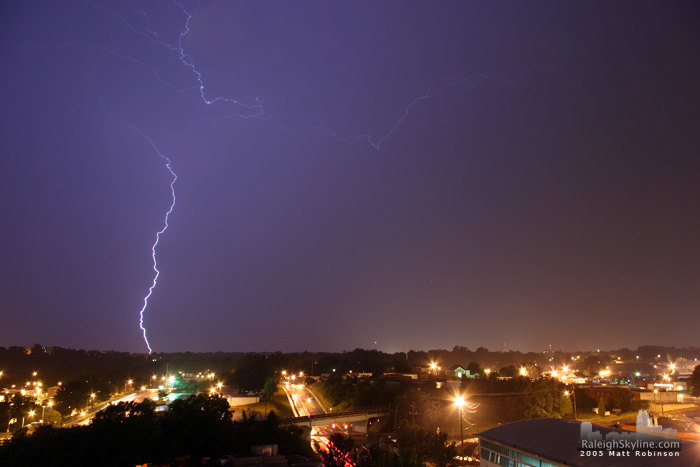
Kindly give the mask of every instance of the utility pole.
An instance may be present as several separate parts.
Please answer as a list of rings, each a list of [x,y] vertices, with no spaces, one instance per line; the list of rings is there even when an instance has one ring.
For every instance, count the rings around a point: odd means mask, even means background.
[[[574,418],[576,421],[577,417],[577,413],[576,396],[575,389],[576,391],[576,384],[574,381],[573,385],[573,389],[572,393],[573,395],[574,413]]]
[[[478,407],[477,405],[476,412],[476,418],[477,430],[477,434],[480,433],[479,420]]]
[[[459,405],[460,428],[461,448],[461,465],[464,466],[464,443],[463,426],[462,405]]]

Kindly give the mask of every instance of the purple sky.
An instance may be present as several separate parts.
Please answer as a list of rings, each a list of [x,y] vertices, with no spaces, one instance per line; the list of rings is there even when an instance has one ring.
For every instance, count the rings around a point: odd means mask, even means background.
[[[160,277],[143,316],[152,350],[337,351],[359,347],[390,351],[464,346],[531,350],[635,347],[644,344],[698,346],[697,321],[700,303],[700,8],[691,2],[612,2],[240,1],[76,1],[5,2],[0,9],[0,111],[3,145],[0,161],[0,346],[39,344],[141,352],[148,349],[139,328],[139,312],[154,276],[151,248],[171,202],[167,157],[176,176],[176,204],[156,250]]]

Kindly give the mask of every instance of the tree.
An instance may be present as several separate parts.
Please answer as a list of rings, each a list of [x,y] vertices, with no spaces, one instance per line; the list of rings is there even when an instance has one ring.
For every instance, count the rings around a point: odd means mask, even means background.
[[[621,388],[616,388],[614,392],[612,401],[614,406],[615,407],[623,412],[627,412],[631,410],[633,395],[629,389]]]
[[[558,408],[558,402],[555,407],[555,401],[559,398],[557,392],[550,382],[546,380],[538,380],[525,385],[524,404],[525,405],[524,414],[525,418],[548,418],[559,417]]]
[[[693,397],[700,397],[700,365],[697,366],[695,366],[693,372],[691,376],[692,392]]]
[[[88,404],[90,393],[90,388],[86,382],[82,380],[73,380],[67,382],[61,386],[54,397],[55,407],[63,417],[70,416],[73,410],[83,410]]]
[[[265,396],[269,398],[270,397],[276,392],[277,388],[277,383],[274,378],[269,378],[265,383],[263,389]]]
[[[93,426],[98,426],[105,423],[123,423],[140,417],[151,418],[155,416],[155,403],[150,400],[145,400],[137,403],[132,401],[109,405],[102,410],[96,413],[92,421]]]
[[[573,404],[571,396],[563,393],[560,395],[559,410],[562,417],[573,414]]]
[[[125,465],[147,462],[153,454],[153,449],[161,435],[161,431],[158,419],[155,414],[155,403],[149,399],[141,402],[122,402],[108,405],[104,410],[97,412],[91,423],[92,433],[92,450],[102,453],[115,464]],[[128,445],[128,449],[123,448]]]
[[[355,444],[353,440],[340,433],[335,433],[330,436],[326,451],[321,451],[321,457],[325,466],[330,467],[345,467],[354,458],[355,450]]]
[[[2,401],[0,404],[0,431],[9,426],[10,416],[10,405],[9,401]]]
[[[510,365],[506,367],[502,367],[499,371],[499,374],[505,377],[511,377],[511,378],[515,377],[519,375],[519,371],[514,365]]]
[[[480,365],[476,362],[471,361],[467,366],[466,369],[472,375],[476,375],[480,374],[482,371]]]
[[[397,445],[401,459],[403,465],[424,465],[427,461],[439,467],[444,467],[451,464],[457,453],[454,443],[447,444],[447,433],[438,433],[433,430],[428,431],[411,426],[405,426],[400,429],[397,434]]]
[[[230,443],[233,428],[232,415],[227,400],[217,395],[200,394],[189,396],[185,399],[178,399],[169,404],[169,410],[165,415],[161,424],[164,437],[167,443],[167,452],[174,456],[179,456],[187,454],[197,457],[205,455],[214,456],[224,455]]]
[[[56,410],[50,408],[46,408],[44,412],[44,424],[47,425],[60,426],[62,421],[62,417],[60,413]]]
[[[266,355],[250,353],[244,356],[239,362],[230,380],[233,384],[237,385],[241,390],[248,391],[262,391],[267,380],[274,377],[274,370],[273,363]]]
[[[402,462],[398,454],[398,453],[384,449],[377,445],[372,445],[368,449],[364,449],[360,452],[360,456],[357,465],[359,467],[413,467],[413,465],[406,462]]]
[[[603,399],[601,396],[598,406],[598,414],[601,416],[605,416],[606,410],[605,404]]]
[[[21,420],[26,417],[29,423],[39,420],[38,418],[32,419],[27,418],[32,411],[36,413],[39,408],[35,403],[32,398],[17,393],[12,396],[9,401],[0,405],[0,419],[5,423],[0,426],[3,431],[8,428],[12,431],[16,431],[21,428]],[[9,422],[13,419],[17,421],[11,424]]]

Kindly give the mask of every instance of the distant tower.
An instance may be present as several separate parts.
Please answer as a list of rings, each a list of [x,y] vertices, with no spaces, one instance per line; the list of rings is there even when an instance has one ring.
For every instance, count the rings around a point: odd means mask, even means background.
[[[645,410],[639,410],[638,414],[637,415],[637,420],[636,424],[637,428],[642,427],[646,428],[650,426],[649,415],[647,411]]]
[[[580,426],[580,439],[583,440],[588,440],[589,436],[592,432],[592,423],[590,422],[582,422]]]

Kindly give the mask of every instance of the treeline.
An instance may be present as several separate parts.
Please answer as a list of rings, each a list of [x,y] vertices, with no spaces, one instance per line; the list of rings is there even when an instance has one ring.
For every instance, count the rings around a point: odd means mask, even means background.
[[[313,456],[308,443],[303,440],[299,429],[278,426],[274,412],[264,422],[245,417],[240,421],[234,421],[226,399],[216,396],[201,394],[172,402],[167,412],[156,413],[154,404],[148,400],[140,403],[128,402],[112,405],[97,414],[90,425],[68,428],[40,427],[31,435],[24,430],[14,436],[11,441],[0,446],[0,465],[11,465],[17,467],[45,465],[58,466],[120,466],[150,463],[169,464],[187,455],[197,466],[201,457],[222,458],[227,455],[248,456],[252,445],[278,444],[280,454],[291,455]]]
[[[389,354],[375,350],[358,349],[344,352],[252,353],[232,352],[135,354],[124,352],[68,349],[59,347],[46,347],[36,344],[30,347],[0,347],[0,369],[3,373],[0,383],[4,386],[19,385],[29,381],[34,371],[47,387],[62,381],[83,378],[88,375],[114,385],[123,385],[126,380],[132,380],[135,386],[148,383],[153,376],[176,373],[197,373],[205,370],[214,373],[218,379],[227,380],[248,355],[254,355],[271,363],[274,371],[284,370],[311,375],[329,374],[335,371],[343,374],[349,372],[379,374],[390,372],[407,373],[436,361],[443,370],[454,365],[466,366],[472,362],[484,368],[499,369],[530,363],[541,366],[569,362],[573,370],[592,374],[599,368],[617,358],[629,361],[639,360],[649,362],[660,356],[671,361],[680,358],[694,359],[700,355],[700,349],[694,348],[679,349],[672,347],[642,346],[634,350],[625,348],[606,352],[573,352],[551,351],[546,352],[492,351],[482,347],[472,350],[463,346],[454,346],[452,350],[441,349],[424,351],[412,351]]]
[[[194,353],[190,352],[161,354],[155,353],[150,355],[146,354],[110,351],[82,350],[43,346],[38,343],[30,347],[13,346],[8,348],[0,347],[0,369],[3,373],[0,383],[4,386],[20,385],[31,379],[41,379],[45,386],[55,385],[59,382],[82,378],[87,374],[115,384],[120,384],[129,379],[142,383],[147,381],[155,374],[164,374],[169,365],[174,371],[191,372],[209,370],[217,373],[231,371],[232,362],[242,357],[245,353],[227,353],[223,352],[203,353]],[[37,376],[33,377],[35,371]]]

